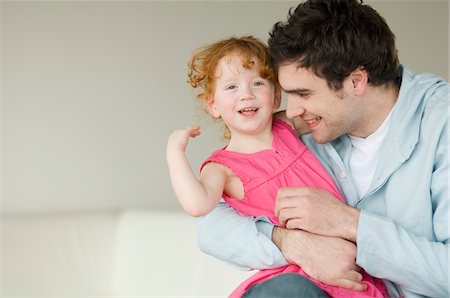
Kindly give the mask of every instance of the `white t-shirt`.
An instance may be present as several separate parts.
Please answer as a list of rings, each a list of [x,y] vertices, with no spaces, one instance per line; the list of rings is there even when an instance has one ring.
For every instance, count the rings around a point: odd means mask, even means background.
[[[349,136],[352,146],[349,163],[350,172],[355,182],[359,197],[362,198],[367,192],[376,170],[380,155],[380,149],[389,128],[389,127],[392,110],[382,124],[374,133],[365,138]]]

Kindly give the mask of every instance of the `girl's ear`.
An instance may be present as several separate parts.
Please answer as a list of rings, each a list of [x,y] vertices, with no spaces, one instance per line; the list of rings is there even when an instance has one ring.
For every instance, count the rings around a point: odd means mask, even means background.
[[[351,78],[353,91],[356,96],[361,96],[365,94],[368,84],[368,75],[367,71],[363,68],[359,67],[352,72],[351,71],[350,78]]]
[[[220,118],[220,113],[217,111],[214,99],[212,96],[209,96],[207,100],[207,105],[208,111],[213,117],[214,118]]]
[[[273,108],[276,109],[280,108],[281,102],[281,92],[280,88],[276,87],[275,89],[274,100]]]

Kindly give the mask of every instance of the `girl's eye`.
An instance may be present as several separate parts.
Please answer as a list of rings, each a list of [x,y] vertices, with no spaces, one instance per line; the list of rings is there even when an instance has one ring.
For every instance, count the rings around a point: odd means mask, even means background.
[[[262,81],[257,81],[252,84],[255,86],[260,86],[264,84]]]
[[[237,86],[235,85],[230,85],[226,87],[225,90],[233,90],[237,88]]]

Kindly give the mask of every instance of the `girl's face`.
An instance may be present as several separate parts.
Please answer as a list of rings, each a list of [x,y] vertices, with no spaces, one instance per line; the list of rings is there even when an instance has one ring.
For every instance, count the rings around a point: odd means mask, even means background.
[[[259,66],[256,64],[250,69],[243,67],[241,57],[235,53],[224,57],[219,61],[216,74],[215,90],[213,94],[208,100],[208,109],[212,116],[216,118],[222,118],[225,123],[230,130],[232,136],[237,133],[247,135],[252,135],[260,133],[267,129],[271,129],[273,109],[279,108],[280,102],[280,97],[271,82],[261,77]]]

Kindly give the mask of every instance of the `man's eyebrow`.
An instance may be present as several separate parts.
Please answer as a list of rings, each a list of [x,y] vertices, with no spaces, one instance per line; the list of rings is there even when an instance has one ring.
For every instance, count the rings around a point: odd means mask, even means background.
[[[297,88],[299,89],[295,89],[287,90],[283,89],[283,91],[289,94],[293,94],[308,93],[312,91],[309,89],[301,88]]]

